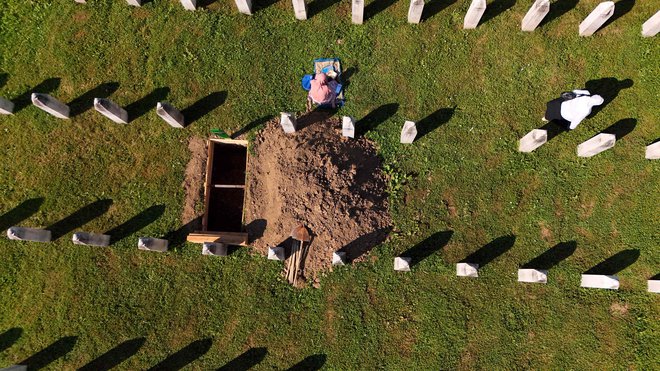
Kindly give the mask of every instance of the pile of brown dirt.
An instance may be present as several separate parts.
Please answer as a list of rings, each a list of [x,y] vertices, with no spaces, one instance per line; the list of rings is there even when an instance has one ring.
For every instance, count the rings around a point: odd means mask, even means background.
[[[249,163],[249,190],[246,208],[246,222],[252,245],[262,254],[267,254],[267,247],[284,246],[288,257],[293,242],[290,238],[291,230],[301,222],[307,227],[312,236],[308,255],[304,265],[304,274],[307,280],[318,282],[318,274],[331,268],[332,254],[336,251],[344,251],[349,262],[362,260],[367,252],[385,240],[391,228],[386,187],[386,177],[381,168],[381,162],[377,155],[374,143],[363,137],[353,139],[341,137],[341,122],[337,119],[328,119],[322,113],[313,112],[298,119],[298,131],[293,134],[285,134],[276,119],[267,123],[254,142]]]

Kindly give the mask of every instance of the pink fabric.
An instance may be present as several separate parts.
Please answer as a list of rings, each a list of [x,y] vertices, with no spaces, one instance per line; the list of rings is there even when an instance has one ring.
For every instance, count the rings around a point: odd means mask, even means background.
[[[309,96],[315,103],[320,104],[324,104],[333,102],[336,97],[336,82],[333,80],[329,80],[327,76],[323,73],[317,73],[314,78],[311,82],[311,88],[309,92]]]

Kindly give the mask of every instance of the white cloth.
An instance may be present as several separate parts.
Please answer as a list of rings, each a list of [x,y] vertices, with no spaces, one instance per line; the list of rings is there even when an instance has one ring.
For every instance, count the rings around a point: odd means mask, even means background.
[[[569,129],[574,130],[591,112],[593,106],[598,106],[604,103],[604,99],[598,95],[591,96],[589,91],[585,90],[575,90],[573,91],[577,96],[576,98],[566,101],[561,104],[561,116],[570,123]]]

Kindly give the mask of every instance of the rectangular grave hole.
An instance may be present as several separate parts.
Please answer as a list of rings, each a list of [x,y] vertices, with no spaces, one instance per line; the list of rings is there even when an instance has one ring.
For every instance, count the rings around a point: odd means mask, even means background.
[[[245,185],[247,158],[247,146],[211,141],[213,156],[212,154],[211,185]]]
[[[243,216],[243,203],[245,191],[240,188],[211,188],[208,207],[208,220],[207,231],[237,232],[242,232]]]

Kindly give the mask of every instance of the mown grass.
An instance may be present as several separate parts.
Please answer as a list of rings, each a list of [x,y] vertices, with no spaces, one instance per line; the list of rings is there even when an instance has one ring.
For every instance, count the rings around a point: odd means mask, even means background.
[[[294,20],[289,2],[281,1],[260,9],[251,18],[237,13],[231,1],[211,3],[207,9],[187,13],[175,0],[155,0],[136,10],[119,0],[89,0],[87,5],[52,0],[0,1],[0,84],[0,96],[14,99],[45,80],[59,77],[51,94],[67,103],[102,83],[116,82],[120,85],[110,98],[125,107],[160,88],[169,88],[166,100],[183,109],[213,92],[227,93],[225,102],[184,130],[170,129],[150,111],[127,126],[116,125],[90,110],[69,121],[57,120],[28,105],[14,116],[1,118],[3,156],[0,177],[1,213],[6,213],[28,199],[43,198],[43,204],[20,225],[44,228],[97,200],[112,199],[109,211],[83,225],[84,231],[107,232],[154,205],[164,205],[164,213],[153,222],[107,249],[73,246],[68,235],[49,245],[0,240],[0,332],[20,327],[18,340],[0,344],[0,367],[20,362],[65,336],[77,336],[73,348],[49,366],[70,369],[83,366],[126,340],[144,337],[147,341],[120,366],[125,369],[149,368],[195,341],[212,338],[211,348],[190,365],[198,370],[219,367],[251,348],[268,348],[259,369],[286,368],[312,355],[324,355],[327,369],[474,369],[534,368],[573,369],[653,368],[658,364],[660,300],[645,291],[645,280],[659,272],[658,163],[643,159],[644,147],[660,136],[660,50],[657,39],[640,38],[641,24],[657,10],[651,2],[637,2],[631,10],[589,39],[577,37],[577,25],[599,1],[584,1],[531,34],[519,32],[519,23],[529,4],[520,2],[471,31],[460,30],[469,1],[457,1],[417,26],[406,24],[407,2],[397,1],[359,26],[350,25],[350,2],[316,3],[331,6],[304,22]],[[395,229],[390,240],[372,251],[373,262],[337,269],[322,280],[320,289],[293,290],[279,278],[280,266],[243,249],[224,259],[202,257],[197,245],[185,244],[164,255],[140,252],[134,247],[138,235],[162,237],[181,227],[184,168],[188,160],[187,139],[220,127],[231,133],[256,120],[286,110],[304,110],[304,95],[298,79],[310,71],[313,57],[341,56],[345,68],[353,68],[346,106],[339,113],[362,118],[385,104],[391,108],[374,113],[378,125],[366,134],[377,142],[386,165],[399,181],[391,203]],[[558,93],[604,77],[634,82],[602,110],[571,133],[562,134],[530,155],[516,152],[517,139],[540,125],[545,103]],[[620,273],[621,290],[612,292],[579,288],[579,274],[621,250],[639,250],[639,259]],[[551,270],[548,285],[518,285],[515,269],[557,244],[575,240],[578,249]],[[482,269],[478,280],[455,278],[454,264],[497,237],[515,235],[514,246]],[[576,158],[575,146],[622,119],[636,119],[636,127],[611,150],[589,159]],[[442,231],[454,231],[448,243],[403,275],[392,271],[392,258]],[[441,125],[408,146],[398,144],[400,129],[405,119]],[[440,247],[432,237],[428,246]]]

